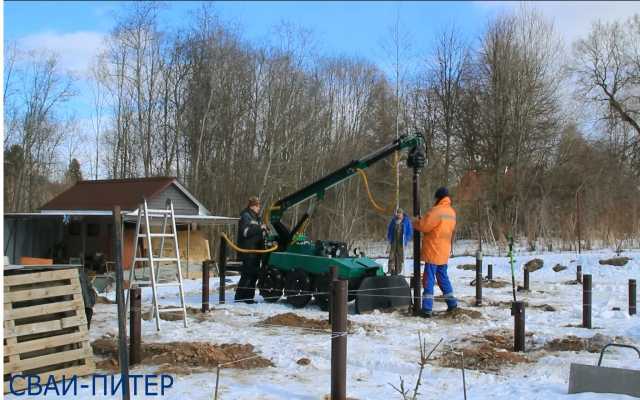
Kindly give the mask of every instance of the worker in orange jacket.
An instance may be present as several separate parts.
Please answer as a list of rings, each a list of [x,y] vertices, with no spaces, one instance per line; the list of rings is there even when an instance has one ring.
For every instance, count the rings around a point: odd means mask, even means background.
[[[447,265],[451,250],[456,223],[456,214],[451,205],[451,201],[447,187],[440,187],[435,194],[436,202],[426,215],[418,219],[413,220],[414,229],[423,233],[421,257],[421,261],[425,263],[423,281],[422,316],[430,317],[432,313],[434,289],[434,281],[437,281],[439,287],[444,294],[449,312],[457,308],[457,301],[453,293],[453,289],[447,273]]]

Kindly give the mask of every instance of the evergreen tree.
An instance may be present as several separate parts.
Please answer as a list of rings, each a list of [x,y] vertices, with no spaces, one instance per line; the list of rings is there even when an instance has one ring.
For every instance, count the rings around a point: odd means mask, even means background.
[[[79,161],[75,158],[73,158],[70,163],[67,171],[65,175],[65,179],[67,183],[74,184],[78,182],[83,180],[83,178]]]

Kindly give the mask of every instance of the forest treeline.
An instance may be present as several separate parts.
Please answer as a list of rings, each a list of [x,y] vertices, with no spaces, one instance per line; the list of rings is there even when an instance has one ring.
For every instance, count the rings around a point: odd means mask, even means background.
[[[453,24],[431,38],[401,36],[399,25],[387,33],[393,74],[368,60],[353,56],[318,55],[312,33],[285,23],[275,27],[268,43],[258,44],[244,40],[242,29],[219,18],[212,7],[203,7],[176,32],[163,27],[159,4],[143,2],[129,5],[119,17],[91,71],[93,135],[99,138],[93,157],[63,160],[61,147],[83,146],[75,120],[59,111],[78,95],[78,87],[54,54],[24,53],[10,44],[5,45],[4,211],[32,211],[82,176],[79,165],[92,176],[99,166],[101,177],[120,178],[176,175],[210,210],[219,215],[237,215],[249,196],[258,194],[266,205],[348,162],[393,141],[397,134],[420,132],[426,137],[428,164],[421,176],[423,210],[430,206],[435,188],[448,184],[459,215],[459,236],[501,242],[509,232],[527,238],[532,245],[541,239],[561,238],[568,248],[576,244],[578,223],[585,239],[614,244],[640,234],[640,17],[613,22],[594,21],[590,33],[574,43],[562,43],[551,21],[533,9],[524,8],[489,19],[477,38],[466,38]],[[356,177],[330,190],[319,205],[309,231],[312,236],[349,240],[382,238],[389,217],[372,209],[360,179]],[[396,182],[392,157],[367,171],[376,201],[391,207],[395,204]],[[400,55],[412,41],[431,42],[431,52],[420,55],[419,67],[409,70]],[[400,207],[411,210],[411,174],[402,155],[400,161]]]

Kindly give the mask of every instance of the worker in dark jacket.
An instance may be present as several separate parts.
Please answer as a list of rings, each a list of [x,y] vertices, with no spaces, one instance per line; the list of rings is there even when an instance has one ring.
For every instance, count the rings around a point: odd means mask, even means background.
[[[245,249],[264,249],[264,233],[267,228],[262,222],[259,215],[261,207],[260,200],[256,197],[251,197],[246,208],[241,212],[238,226],[237,243],[240,248]],[[261,260],[260,254],[250,253],[239,253],[239,257],[243,264],[241,273],[241,277],[236,290],[235,297],[236,302],[244,301],[246,303],[250,304],[254,302],[255,288]]]

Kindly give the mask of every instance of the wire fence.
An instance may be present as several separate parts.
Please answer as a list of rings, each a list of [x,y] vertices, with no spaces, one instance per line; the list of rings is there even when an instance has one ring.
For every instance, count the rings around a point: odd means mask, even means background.
[[[329,334],[327,340],[314,340],[314,343],[322,346],[333,343],[335,339],[346,337],[351,334],[348,330],[335,332],[331,329],[325,328],[319,328],[315,326],[305,325],[315,323],[316,321],[305,323],[303,319],[302,321],[296,321],[296,325],[260,322],[256,323],[252,321],[251,326],[256,327],[262,327],[280,329],[286,329],[288,333],[292,333],[296,335],[315,334]],[[284,288],[276,287],[262,289],[268,292],[278,292],[283,294],[277,296],[267,297],[264,299],[277,299],[289,297],[306,296],[331,296],[331,291],[303,290],[296,290],[292,293],[287,293]],[[221,369],[227,368],[239,363],[261,358],[261,354],[251,356],[218,364],[216,370],[216,380],[214,392],[214,399],[218,399],[220,386],[221,374]],[[406,296],[384,293],[375,293],[382,289],[376,288],[368,288],[366,289],[355,289],[347,290],[347,294],[368,297],[415,298],[411,295]],[[386,288],[388,290],[407,289],[406,285],[398,285]],[[609,283],[602,283],[598,284],[605,287],[616,286],[620,284]],[[234,288],[245,289],[257,289],[254,287],[242,286]],[[412,276],[399,275],[406,279],[410,279]]]

